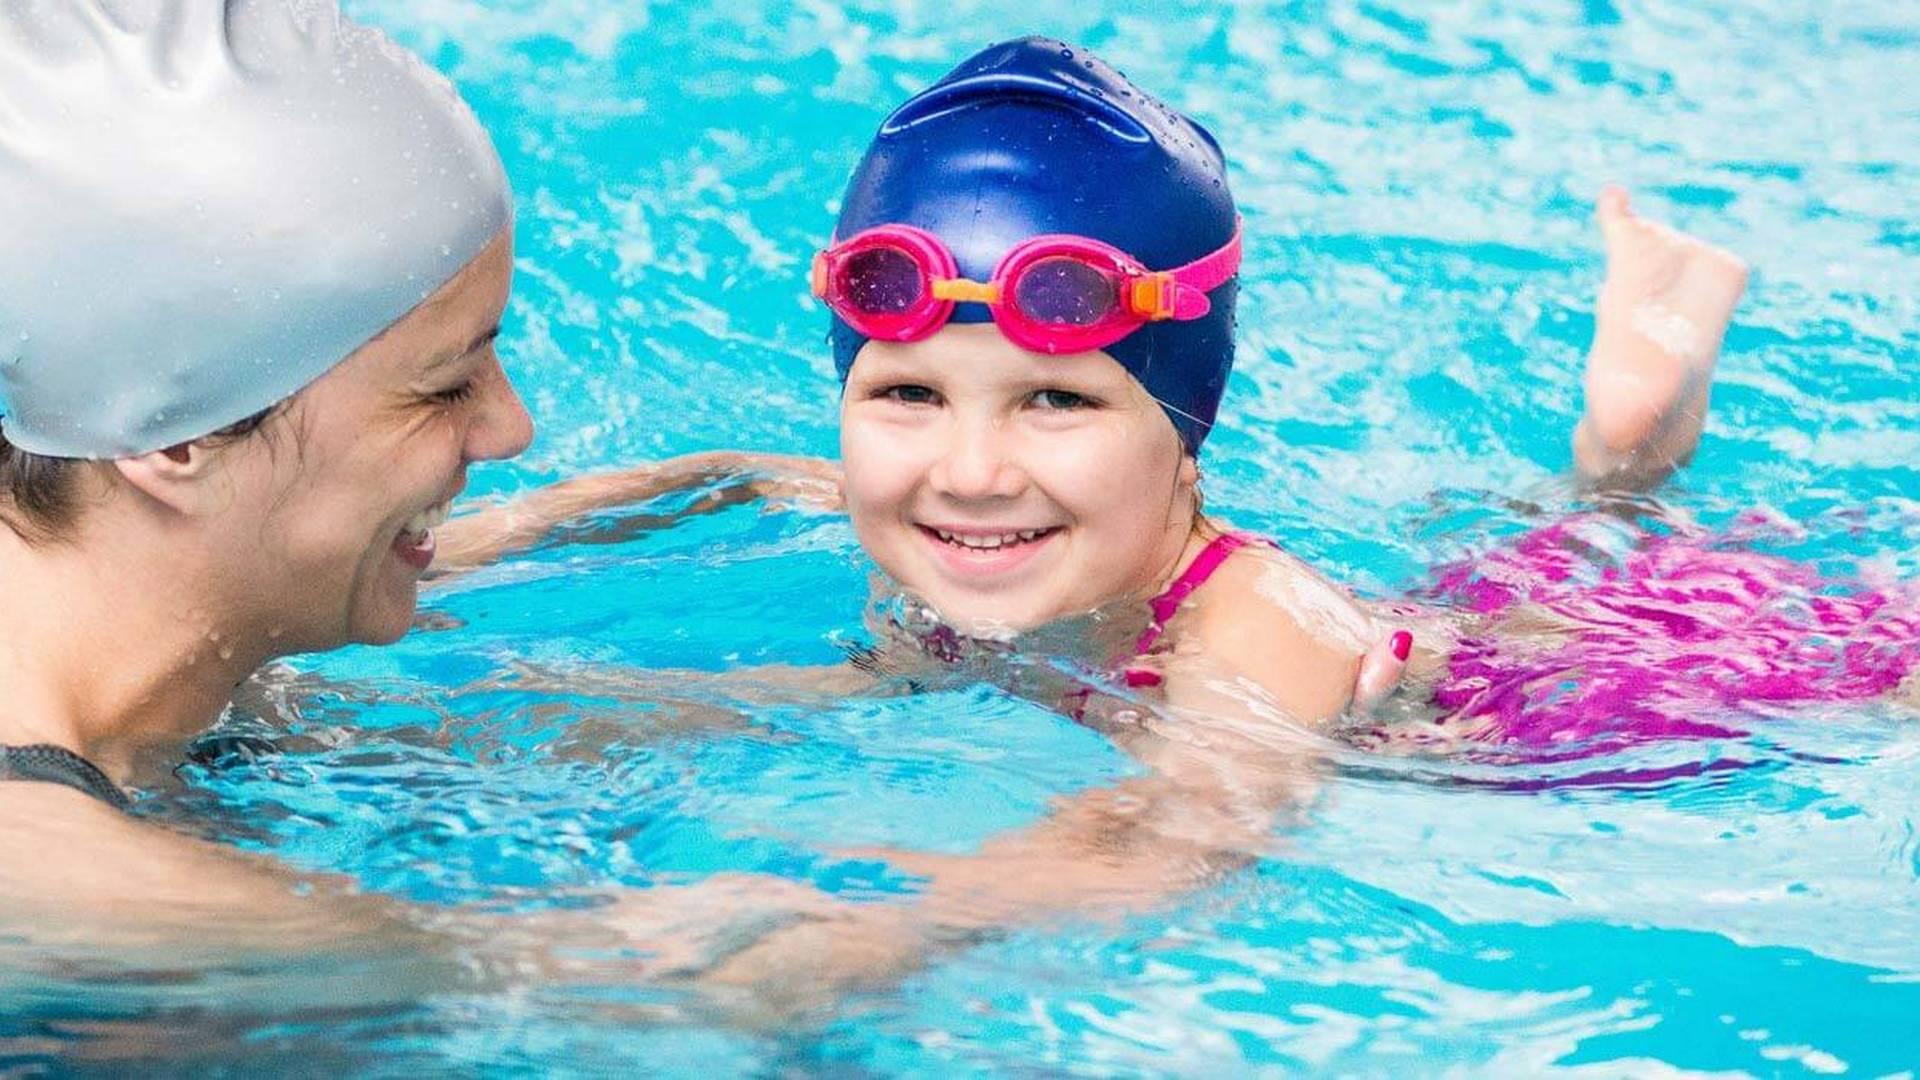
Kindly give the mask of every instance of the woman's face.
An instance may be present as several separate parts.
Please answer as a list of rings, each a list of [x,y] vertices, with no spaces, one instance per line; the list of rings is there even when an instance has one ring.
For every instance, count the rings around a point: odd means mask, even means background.
[[[916,343],[868,342],[856,356],[842,402],[841,444],[849,512],[863,548],[895,581],[926,600],[955,628],[972,633],[1025,630],[1120,599],[1150,595],[1171,572],[1192,529],[1194,467],[1162,410],[1124,369],[1104,351],[1051,357],[1009,344],[990,324],[951,325]]]
[[[234,562],[249,575],[262,608],[255,617],[275,640],[274,652],[308,651],[352,643],[388,643],[405,634],[414,616],[420,578],[434,558],[433,529],[465,484],[469,464],[521,454],[533,437],[530,418],[499,364],[493,344],[509,291],[512,265],[511,234],[504,232],[434,295],[305,390],[256,435],[232,444]],[[244,535],[248,521],[258,535]]]

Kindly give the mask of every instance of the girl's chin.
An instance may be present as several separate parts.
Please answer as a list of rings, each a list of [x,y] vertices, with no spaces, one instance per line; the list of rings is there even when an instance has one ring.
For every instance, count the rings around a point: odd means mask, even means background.
[[[982,597],[955,597],[943,589],[916,591],[926,599],[943,624],[968,636],[989,640],[1005,640],[1041,627],[1058,618],[1051,606],[1038,598],[1028,599],[1006,596]]]

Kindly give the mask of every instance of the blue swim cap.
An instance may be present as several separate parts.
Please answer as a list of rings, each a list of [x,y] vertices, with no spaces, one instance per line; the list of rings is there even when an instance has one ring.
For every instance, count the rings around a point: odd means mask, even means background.
[[[1099,58],[1055,40],[1035,37],[989,46],[888,116],[848,185],[835,234],[840,239],[881,224],[906,224],[931,232],[950,248],[964,277],[985,281],[1005,252],[1033,236],[1052,233],[1081,235],[1113,245],[1155,270],[1170,270],[1216,251],[1232,239],[1238,223],[1222,153],[1207,130],[1141,91]],[[1152,322],[1105,349],[1161,403],[1189,451],[1196,453],[1213,423],[1232,363],[1236,278],[1210,292],[1211,312],[1198,320]],[[831,335],[838,374],[844,383],[865,338],[835,316]],[[985,304],[959,303],[953,322],[990,322]]]

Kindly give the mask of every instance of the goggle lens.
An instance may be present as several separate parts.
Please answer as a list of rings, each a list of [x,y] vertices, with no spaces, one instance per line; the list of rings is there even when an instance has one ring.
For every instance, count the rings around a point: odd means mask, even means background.
[[[921,300],[926,278],[918,262],[909,254],[896,248],[880,246],[856,252],[843,261],[838,272],[838,292],[855,310],[876,315],[900,315],[912,310]]]
[[[1089,327],[1106,321],[1119,304],[1118,286],[1112,276],[1083,260],[1069,257],[1048,257],[1033,263],[1019,274],[1013,299],[1021,314],[1032,321],[1050,326]]]

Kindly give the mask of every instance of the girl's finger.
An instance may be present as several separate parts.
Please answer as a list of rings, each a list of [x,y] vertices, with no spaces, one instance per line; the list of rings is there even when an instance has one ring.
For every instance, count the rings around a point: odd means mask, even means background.
[[[1413,642],[1412,634],[1402,628],[1381,639],[1363,656],[1357,676],[1351,711],[1355,716],[1364,716],[1381,704],[1397,689],[1405,673]]]

